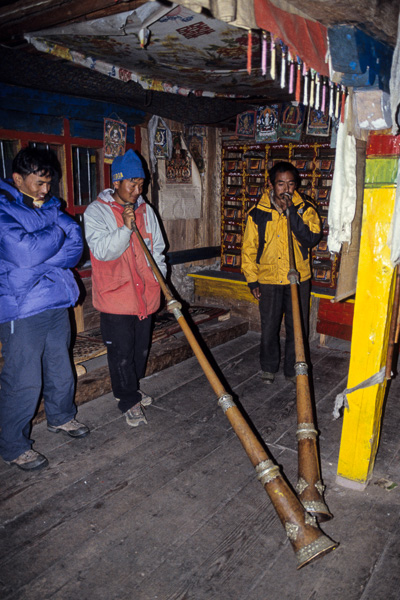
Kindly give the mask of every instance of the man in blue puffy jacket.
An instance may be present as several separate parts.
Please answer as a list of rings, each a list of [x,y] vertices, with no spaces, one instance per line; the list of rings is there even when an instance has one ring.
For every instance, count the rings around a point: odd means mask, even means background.
[[[69,355],[70,331],[68,308],[76,303],[79,293],[71,268],[76,265],[82,253],[83,243],[79,225],[60,210],[60,201],[49,194],[52,179],[61,173],[59,162],[52,151],[26,147],[15,156],[12,167],[12,180],[0,180],[0,339],[4,361],[0,377],[0,454],[6,463],[27,471],[47,467],[48,461],[45,457],[32,449],[31,424],[42,391],[44,400],[48,430],[55,433],[61,432],[74,438],[85,437],[89,432],[88,428],[75,420],[76,408],[74,401],[74,378]]]

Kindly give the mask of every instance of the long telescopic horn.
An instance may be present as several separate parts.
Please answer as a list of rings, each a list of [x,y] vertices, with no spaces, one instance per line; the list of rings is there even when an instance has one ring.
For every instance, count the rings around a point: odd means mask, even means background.
[[[297,428],[296,435],[298,443],[298,481],[295,489],[302,504],[306,510],[320,521],[325,521],[331,519],[332,515],[324,501],[324,486],[321,479],[317,440],[318,433],[314,423],[314,413],[310,390],[308,375],[308,366],[306,362],[297,284],[299,283],[299,275],[295,267],[295,262],[289,212],[288,208],[286,211],[288,236],[289,260],[290,269],[287,277],[290,281],[294,332],[296,361],[295,365],[297,405]]]
[[[166,298],[168,311],[173,313],[188,341],[218,399],[218,404],[222,409],[245,450],[278,515],[286,531],[287,536],[296,554],[298,569],[334,549],[338,544],[326,536],[319,527],[315,518],[306,511],[272,459],[260,443],[245,419],[234,402],[231,395],[227,393],[203,352],[181,312],[181,305],[172,295],[151,254],[141,236],[134,222],[133,229],[137,236],[143,250]]]

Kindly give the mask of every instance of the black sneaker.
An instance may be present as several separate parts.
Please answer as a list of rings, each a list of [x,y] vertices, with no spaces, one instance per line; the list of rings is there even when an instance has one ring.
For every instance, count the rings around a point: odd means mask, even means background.
[[[84,437],[89,434],[89,428],[85,425],[78,422],[74,419],[73,419],[62,425],[55,426],[48,424],[47,427],[48,431],[55,433],[61,432],[71,437],[75,438],[79,438]]]
[[[21,469],[21,470],[28,471],[38,470],[47,466],[48,466],[48,462],[47,458],[30,448],[15,459],[11,461],[4,461],[10,465],[14,465]]]

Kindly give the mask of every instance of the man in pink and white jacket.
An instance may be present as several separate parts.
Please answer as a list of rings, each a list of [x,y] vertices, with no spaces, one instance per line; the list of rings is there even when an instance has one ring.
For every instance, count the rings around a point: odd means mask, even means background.
[[[92,269],[93,306],[100,312],[101,335],[107,348],[107,355],[113,392],[120,410],[124,413],[129,426],[134,427],[147,422],[142,407],[151,403],[152,399],[140,390],[140,379],[144,377],[147,358],[151,342],[152,315],[160,307],[160,287],[132,228],[135,223],[161,272],[166,275],[164,251],[165,245],[158,221],[153,208],[141,197],[145,176],[141,160],[133,150],[128,150],[124,156],[117,157],[112,163],[111,170],[114,189],[107,189],[100,193],[99,197],[87,207],[84,217],[86,239],[90,249]]]

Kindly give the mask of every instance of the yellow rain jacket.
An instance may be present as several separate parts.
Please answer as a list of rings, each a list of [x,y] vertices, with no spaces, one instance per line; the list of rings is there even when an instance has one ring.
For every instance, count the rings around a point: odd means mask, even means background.
[[[280,214],[270,201],[269,190],[263,194],[257,205],[250,210],[245,230],[242,251],[242,269],[251,290],[260,284],[288,285],[289,260],[288,245],[287,220],[285,213]],[[292,204],[289,210],[289,214],[296,266],[301,282],[311,278],[310,257],[310,249],[317,244],[321,237],[321,222],[315,207],[312,203],[295,192],[292,198]]]

